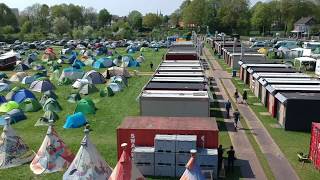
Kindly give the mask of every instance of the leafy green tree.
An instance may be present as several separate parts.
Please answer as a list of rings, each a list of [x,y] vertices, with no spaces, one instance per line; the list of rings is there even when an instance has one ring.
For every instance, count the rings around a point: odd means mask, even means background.
[[[203,25],[207,24],[209,11],[208,10],[208,4],[206,0],[194,0],[186,6],[182,11],[183,20],[184,24],[188,25],[192,25],[196,26]]]
[[[67,19],[66,17],[56,17],[53,22],[53,30],[56,34],[61,35],[62,35],[69,32],[71,27],[71,25]]]
[[[161,25],[162,21],[161,17],[154,13],[150,13],[146,14],[143,18],[143,24],[145,27],[153,29],[153,28],[158,27]]]
[[[258,4],[257,4],[252,15],[251,19],[251,23],[253,26],[254,27],[260,31],[260,33],[265,33],[266,30],[270,30],[272,24],[274,19],[272,17],[272,7],[267,3],[260,3]]]
[[[67,8],[67,16],[66,16],[69,21],[71,25],[71,27],[79,26],[83,25],[83,8],[77,5],[69,4]]]
[[[143,18],[142,14],[138,11],[134,10],[135,11],[130,12],[128,16],[128,21],[130,25],[133,29],[138,30],[141,28],[142,28],[142,24]]]
[[[112,16],[108,11],[107,9],[103,9],[99,11],[98,18],[98,22],[100,27],[103,27],[110,24],[111,22]]]
[[[14,29],[11,25],[7,25],[2,28],[2,32],[5,34],[10,34],[14,33]]]
[[[17,17],[15,15],[7,5],[3,3],[0,3],[0,27],[5,27],[3,26],[9,25],[15,28],[16,26],[17,28],[18,24]]]
[[[30,33],[32,30],[32,25],[30,21],[25,21],[22,26],[21,28],[21,32],[25,34],[26,33]]]
[[[84,26],[83,29],[83,33],[86,38],[91,37],[94,32],[94,30],[91,26],[87,25],[89,26]]]
[[[83,10],[84,16],[83,14],[84,18],[84,21],[85,25],[89,25],[94,28],[97,28],[98,24],[98,20],[97,16],[98,16],[96,11],[95,9],[90,7],[91,8],[86,8]]]

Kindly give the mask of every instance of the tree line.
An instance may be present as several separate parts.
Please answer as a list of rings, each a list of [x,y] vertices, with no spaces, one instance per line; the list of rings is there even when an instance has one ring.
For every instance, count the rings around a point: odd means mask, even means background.
[[[169,16],[164,15],[157,13],[148,13],[144,16],[138,11],[133,11],[124,17],[113,15],[106,9],[98,11],[91,7],[87,7],[71,4],[62,4],[54,5],[50,7],[45,4],[35,4],[21,11],[18,18],[5,3],[0,3],[0,41],[10,39],[33,40],[50,38],[53,39],[64,37],[79,39],[86,38],[96,38],[101,37],[113,39],[132,39],[139,36],[153,36],[156,34],[168,35],[168,31],[173,31],[173,29],[183,29],[187,30],[192,29],[203,33],[216,31],[228,33],[235,33],[243,35],[248,35],[252,30],[264,35],[272,31],[282,31],[286,33],[291,31],[295,22],[302,17],[313,16],[317,22],[320,20],[320,3],[316,0],[273,0],[265,3],[259,2],[251,7],[249,0],[185,0],[178,9]],[[313,31],[318,32],[319,28],[316,25]]]

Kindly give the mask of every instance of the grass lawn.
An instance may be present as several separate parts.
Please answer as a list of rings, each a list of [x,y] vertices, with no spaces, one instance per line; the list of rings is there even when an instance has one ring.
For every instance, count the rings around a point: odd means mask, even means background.
[[[116,128],[126,116],[139,116],[139,104],[136,99],[141,89],[145,84],[149,80],[150,76],[138,76],[129,79],[129,87],[112,97],[105,97],[101,98],[98,93],[87,96],[93,99],[98,109],[96,115],[88,115],[86,116],[93,130],[90,134],[91,139],[96,146],[98,150],[109,164],[114,167],[117,161],[116,136]],[[83,128],[73,129],[62,129],[67,114],[72,114],[75,109],[76,104],[73,104],[66,101],[67,96],[73,91],[71,85],[65,86],[57,86],[55,82],[56,88],[55,92],[59,96],[58,101],[64,110],[58,114],[60,118],[55,125],[58,133],[72,151],[72,152],[77,153],[80,143],[83,137]],[[32,113],[26,113],[28,119],[13,125],[15,130],[34,151],[37,151],[41,144],[47,130],[47,127],[35,127],[34,125],[40,116],[42,116],[44,112],[42,110]],[[37,176],[32,173],[28,164],[14,168],[6,169],[0,171],[0,179],[53,179],[51,180],[61,179],[63,172],[56,173]],[[162,49],[158,52],[154,52],[150,50],[143,52],[146,60],[141,66],[140,68],[134,68],[140,71],[150,71],[149,64],[150,60],[152,60],[155,67],[161,62],[161,56],[165,53],[166,49]],[[134,58],[138,57],[141,52],[133,54]],[[105,88],[105,85],[96,85],[100,89]],[[35,93],[38,99],[40,99],[41,95],[40,93]],[[117,50],[117,51],[124,54],[124,49]],[[59,51],[59,48],[55,48],[55,51]],[[9,74],[12,72],[5,72]],[[98,71],[104,71],[104,69]],[[87,70],[91,68],[86,68]]]
[[[254,95],[251,91],[248,91],[248,102],[250,106],[257,116],[261,121],[279,147],[295,170],[301,179],[310,180],[319,179],[320,173],[315,169],[311,163],[303,165],[304,167],[300,166],[302,165],[298,160],[297,156],[297,152],[302,152],[308,154],[309,150],[310,137],[310,133],[298,132],[289,131],[285,131],[281,128],[277,128],[276,125],[278,124],[276,119],[270,116],[264,116],[259,113],[264,112],[268,112],[267,108],[263,106],[256,106],[252,104],[262,102],[256,97]],[[249,89],[249,85],[239,84],[236,82],[242,81],[238,78],[232,78],[233,83],[242,95],[244,89]],[[226,70],[227,66],[222,59],[217,60],[221,66]]]

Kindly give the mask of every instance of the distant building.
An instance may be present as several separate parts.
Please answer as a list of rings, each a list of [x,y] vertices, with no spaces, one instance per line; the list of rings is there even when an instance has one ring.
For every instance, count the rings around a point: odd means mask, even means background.
[[[19,15],[19,9],[17,8],[10,8],[11,10],[15,15],[17,18]]]
[[[300,36],[304,35],[309,34],[313,25],[315,25],[315,20],[314,18],[310,16],[311,17],[304,17],[300,18],[297,22],[294,23],[294,30],[290,32],[294,33],[297,33],[298,36]]]

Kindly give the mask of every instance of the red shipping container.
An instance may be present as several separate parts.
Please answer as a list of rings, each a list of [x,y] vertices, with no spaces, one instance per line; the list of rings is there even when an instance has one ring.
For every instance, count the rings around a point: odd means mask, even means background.
[[[320,123],[312,123],[311,135],[310,148],[309,153],[309,157],[313,163],[316,169],[320,169]]]
[[[128,147],[133,148],[136,146],[145,146],[150,147],[154,146],[154,139],[157,134],[168,134],[191,135],[197,135],[197,146],[204,148],[218,148],[218,134],[219,132],[217,124],[214,118],[198,117],[155,117],[142,116],[138,117],[126,117],[122,123],[117,129],[117,138],[118,158],[120,158],[121,152],[121,143],[128,143]]]

